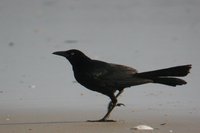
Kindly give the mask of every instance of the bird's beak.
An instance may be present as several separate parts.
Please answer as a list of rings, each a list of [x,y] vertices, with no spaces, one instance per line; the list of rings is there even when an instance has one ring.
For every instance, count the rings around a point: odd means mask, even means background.
[[[66,55],[65,51],[59,51],[51,53],[57,55],[61,56],[66,57]]]

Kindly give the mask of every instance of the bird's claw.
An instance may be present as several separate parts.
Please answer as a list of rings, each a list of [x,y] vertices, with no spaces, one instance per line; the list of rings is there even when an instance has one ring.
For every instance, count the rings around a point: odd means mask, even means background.
[[[120,107],[121,106],[125,106],[125,104],[121,103],[117,103],[116,106]]]
[[[101,119],[99,120],[87,120],[87,122],[117,122],[114,120],[109,120],[105,119]]]
[[[108,105],[108,110],[112,108],[113,107],[113,103],[111,101]],[[119,106],[124,106],[126,105],[122,103],[118,103],[114,106],[116,106],[121,107]]]

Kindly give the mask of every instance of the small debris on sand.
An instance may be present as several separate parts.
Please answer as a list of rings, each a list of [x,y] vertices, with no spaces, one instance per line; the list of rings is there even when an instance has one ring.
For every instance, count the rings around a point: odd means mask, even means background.
[[[134,130],[153,130],[155,129],[147,125],[137,125],[139,126],[134,126],[136,127],[130,129]]]
[[[10,42],[7,44],[11,47],[15,45],[14,42]]]
[[[163,125],[162,126],[167,124],[168,123],[163,123],[159,125]]]

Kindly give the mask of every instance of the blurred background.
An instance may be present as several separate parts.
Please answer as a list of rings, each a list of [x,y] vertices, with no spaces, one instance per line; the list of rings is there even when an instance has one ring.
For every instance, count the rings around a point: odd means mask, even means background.
[[[178,65],[191,64],[194,65],[190,74],[185,78],[188,84],[184,86],[180,86],[175,88],[161,85],[151,84],[127,88],[123,95],[118,100],[127,106],[116,110],[124,115],[124,111],[133,115],[140,113],[147,114],[150,112],[164,116],[177,116],[200,117],[200,91],[199,87],[200,65],[199,59],[200,55],[200,0],[100,0],[13,0],[0,0],[0,88],[0,123],[38,121],[57,121],[68,120],[66,114],[71,111],[83,112],[94,111],[98,110],[97,115],[102,116],[110,99],[98,93],[87,90],[76,82],[74,78],[70,63],[63,58],[53,55],[52,52],[60,50],[68,50],[74,48],[81,50],[87,55],[92,58],[114,63],[127,65],[136,68],[139,72],[169,67]],[[42,114],[40,119],[33,117]],[[57,114],[64,114],[59,117]],[[123,119],[123,115],[119,116]]]

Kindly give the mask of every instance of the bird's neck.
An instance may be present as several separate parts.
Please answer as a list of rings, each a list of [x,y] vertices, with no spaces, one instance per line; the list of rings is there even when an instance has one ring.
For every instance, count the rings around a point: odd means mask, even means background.
[[[69,60],[72,65],[73,69],[75,70],[79,69],[77,70],[88,68],[86,67],[90,66],[90,64],[92,60],[88,57],[83,57],[85,58],[81,58],[74,60]]]

